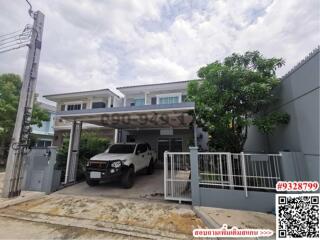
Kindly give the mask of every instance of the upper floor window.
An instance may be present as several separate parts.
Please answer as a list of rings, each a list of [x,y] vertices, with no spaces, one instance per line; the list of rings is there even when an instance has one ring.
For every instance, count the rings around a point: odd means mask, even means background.
[[[106,103],[104,102],[93,102],[92,105],[92,109],[99,108],[106,108]]]
[[[71,105],[67,105],[67,111],[77,110],[81,110],[81,104],[69,104]]]
[[[141,106],[145,105],[145,99],[144,98],[140,98],[138,99],[134,99],[131,104],[131,106]]]
[[[179,103],[179,96],[169,96],[167,97],[159,97],[158,103],[161,104],[170,104]]]

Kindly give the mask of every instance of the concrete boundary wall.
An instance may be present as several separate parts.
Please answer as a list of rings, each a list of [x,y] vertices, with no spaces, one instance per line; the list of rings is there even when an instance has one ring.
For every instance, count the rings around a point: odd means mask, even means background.
[[[199,191],[200,193],[200,205],[203,206],[222,208],[236,209],[253,211],[266,212],[272,212],[275,208],[275,192],[266,192],[248,191],[248,198],[243,190],[232,190],[224,189],[208,188],[200,187]]]
[[[246,191],[247,184],[245,182],[242,190],[228,189],[224,189],[205,186],[201,186],[199,172],[199,168],[198,147],[190,147],[191,177],[192,206],[200,206],[246,210],[272,213],[275,209],[275,197],[276,193],[275,189],[267,189],[261,188],[260,191],[254,191],[250,190]],[[304,162],[305,161],[303,153],[299,152],[280,152],[281,159],[279,161],[280,181],[301,181],[306,180],[307,172]],[[244,177],[246,178],[246,174],[244,173]]]

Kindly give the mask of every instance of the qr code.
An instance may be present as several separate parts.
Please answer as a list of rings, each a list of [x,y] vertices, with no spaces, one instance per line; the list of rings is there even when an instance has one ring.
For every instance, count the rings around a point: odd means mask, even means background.
[[[319,239],[319,194],[277,194],[276,198],[277,230],[277,239],[293,238],[314,239]]]

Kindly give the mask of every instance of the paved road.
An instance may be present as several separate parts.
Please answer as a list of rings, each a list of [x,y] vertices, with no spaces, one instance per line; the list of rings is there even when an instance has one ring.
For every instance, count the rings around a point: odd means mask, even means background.
[[[55,240],[70,239],[115,239],[117,240],[130,239],[134,240],[142,238],[137,238],[125,235],[111,233],[86,229],[82,228],[72,227],[42,223],[37,223],[28,221],[13,219],[12,218],[0,217],[0,239],[57,239]]]

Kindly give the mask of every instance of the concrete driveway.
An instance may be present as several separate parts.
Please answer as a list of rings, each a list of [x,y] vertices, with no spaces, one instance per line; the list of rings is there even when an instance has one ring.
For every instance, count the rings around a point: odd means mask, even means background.
[[[90,186],[85,182],[81,182],[77,184],[70,186],[56,192],[55,194],[76,195],[89,196],[110,197],[115,198],[138,199],[146,199],[163,200],[164,189],[163,186],[163,170],[159,169],[155,169],[155,172],[151,175],[146,175],[143,173],[138,174],[135,178],[135,183],[133,187],[129,189],[122,188],[120,184],[116,182],[110,183],[103,183],[97,186]]]

